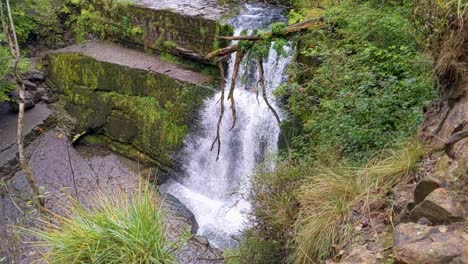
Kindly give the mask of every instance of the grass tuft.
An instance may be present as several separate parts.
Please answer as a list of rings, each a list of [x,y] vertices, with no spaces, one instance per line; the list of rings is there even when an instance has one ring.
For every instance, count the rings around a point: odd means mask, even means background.
[[[175,259],[171,252],[171,245],[166,241],[165,230],[162,221],[162,212],[158,205],[156,194],[147,184],[136,193],[129,194],[123,191],[105,192],[101,191],[90,197],[88,206],[83,206],[77,201],[73,199],[68,207],[64,216],[54,215],[52,221],[45,221],[42,229],[29,231],[40,240],[35,244],[47,251],[40,260],[49,263],[174,263]]]
[[[295,226],[296,233],[295,240],[295,251],[292,257],[295,264],[311,263],[331,257],[338,252],[353,230],[349,227],[361,216],[366,216],[373,208],[377,208],[383,204],[386,196],[393,186],[400,182],[404,182],[408,180],[412,170],[425,152],[424,147],[417,143],[407,143],[401,149],[394,151],[385,151],[371,159],[361,168],[350,167],[344,162],[329,162],[325,164],[318,162],[304,169],[305,177],[302,184],[297,193],[297,198],[300,205],[300,209]]]

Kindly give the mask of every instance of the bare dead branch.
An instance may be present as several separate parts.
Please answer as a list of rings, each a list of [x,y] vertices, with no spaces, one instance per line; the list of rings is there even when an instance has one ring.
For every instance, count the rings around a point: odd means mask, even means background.
[[[211,148],[211,152],[214,148],[215,143],[217,143],[218,147],[217,152],[217,156],[216,160],[220,159],[219,158],[221,146],[220,135],[220,129],[224,113],[224,104],[225,84],[224,65],[221,61],[218,65],[220,72],[221,77],[220,84],[221,88],[220,109],[220,114],[217,125],[217,134],[215,139],[213,142]]]
[[[257,60],[257,65],[259,76],[259,81],[258,81],[260,88],[262,91],[262,95],[265,102],[268,107],[272,112],[280,128],[280,134],[281,134],[286,145],[288,150],[288,156],[290,160],[291,158],[291,151],[289,143],[289,141],[286,136],[282,128],[281,127],[281,122],[280,118],[278,114],[269,102],[267,96],[264,80],[264,78],[263,59],[259,56]]]
[[[233,118],[233,120],[232,127],[230,128],[230,132],[235,126],[236,122],[236,111],[234,95],[234,90],[236,85],[236,81],[238,77],[238,71],[244,55],[242,51],[238,51],[236,54],[235,64],[234,67],[231,81],[231,85],[229,93],[227,99],[231,101],[231,110]]]

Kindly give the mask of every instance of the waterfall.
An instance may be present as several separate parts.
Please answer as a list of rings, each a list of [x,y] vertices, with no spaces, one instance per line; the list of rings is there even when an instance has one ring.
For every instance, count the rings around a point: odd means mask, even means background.
[[[216,136],[216,128],[220,111],[220,91],[205,102],[198,123],[198,129],[190,134],[185,141],[181,156],[182,169],[184,174],[179,181],[171,180],[161,187],[161,192],[170,194],[176,197],[194,214],[199,226],[198,234],[207,237],[212,246],[222,248],[235,246],[236,242],[232,237],[239,234],[247,224],[247,215],[250,209],[250,204],[246,199],[250,186],[250,179],[257,164],[263,162],[270,170],[274,169],[274,162],[267,158],[277,152],[278,148],[279,127],[272,113],[264,102],[260,90],[257,102],[256,88],[258,77],[256,62],[253,58],[246,57],[241,65],[234,95],[236,103],[237,121],[235,128],[230,131],[232,120],[229,101],[225,101],[225,111],[220,132],[221,140],[220,160],[216,161],[216,144],[213,151],[210,151],[212,143]],[[270,23],[285,20],[284,13],[282,9],[259,4],[246,4],[238,16],[229,22],[235,27],[235,35],[239,35],[243,30],[252,31],[252,29],[266,28]],[[283,46],[284,54],[279,56],[274,48],[270,48],[269,54],[264,60],[264,70],[265,84],[269,100],[277,112],[281,113],[276,104],[272,91],[287,79],[285,72],[292,58],[293,48],[289,46]],[[235,58],[234,53],[230,59],[226,83],[226,95],[229,90]]]

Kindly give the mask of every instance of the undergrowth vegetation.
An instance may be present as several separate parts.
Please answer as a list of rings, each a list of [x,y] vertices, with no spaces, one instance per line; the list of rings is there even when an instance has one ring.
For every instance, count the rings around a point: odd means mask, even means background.
[[[138,192],[130,194],[123,191],[101,191],[90,197],[86,202],[90,205],[84,206],[78,201],[72,199],[71,204],[67,207],[64,215],[54,215],[52,221],[43,220],[43,229],[28,231],[39,239],[36,245],[47,250],[42,260],[48,263],[162,263],[174,263],[175,259],[171,252],[171,245],[166,239],[164,226],[162,222],[162,212],[158,204],[155,192],[147,183]]]
[[[408,141],[395,150],[391,149],[384,150],[376,154],[361,166],[354,166],[352,162],[328,156],[326,160],[302,161],[292,164],[288,162],[281,163],[274,173],[260,173],[255,176],[251,192],[251,200],[253,207],[252,219],[256,224],[244,233],[245,238],[242,242],[237,254],[242,257],[230,261],[229,263],[312,263],[334,256],[350,238],[354,231],[355,224],[368,217],[370,212],[385,207],[391,207],[391,200],[387,195],[396,184],[408,181],[417,163],[426,152],[425,147],[416,141]]]
[[[390,147],[413,135],[423,116],[422,108],[433,98],[432,75],[430,60],[420,52],[412,34],[412,27],[408,19],[410,15],[408,6],[387,6],[375,8],[371,3],[358,3],[348,2],[328,8],[324,16],[329,27],[302,37],[301,56],[318,61],[320,66],[311,69],[310,65],[296,64],[291,71],[290,81],[275,92],[286,102],[289,110],[301,129],[300,134],[292,140],[297,157],[315,156],[319,152],[326,152],[330,149],[337,149],[345,156],[359,163],[371,156],[373,152],[386,147]]]
[[[408,143],[400,149],[384,151],[372,158],[362,167],[352,167],[347,163],[342,161],[334,163],[322,163],[318,161],[303,168],[303,183],[297,192],[297,200],[301,207],[295,225],[296,235],[295,240],[294,263],[308,263],[312,260],[329,258],[338,252],[343,242],[349,238],[354,229],[354,224],[369,216],[370,212],[386,206],[390,206],[386,196],[396,184],[408,181],[415,166],[425,152],[424,147],[417,143]]]
[[[299,37],[297,62],[290,66],[288,81],[274,92],[291,114],[285,125],[290,134],[293,160],[281,162],[273,173],[257,173],[252,180],[251,202],[253,226],[244,233],[244,238],[237,252],[229,252],[228,263],[319,263],[327,259],[333,258],[352,242],[352,238],[358,235],[355,226],[376,211],[391,213],[392,203],[391,192],[396,185],[410,181],[414,169],[426,152],[426,148],[413,138],[423,116],[423,108],[435,97],[433,65],[423,40],[429,36],[417,29],[413,16],[416,7],[409,1],[394,2],[380,1],[349,1],[334,3],[329,1],[320,3],[296,4],[290,12],[290,24],[311,17],[324,16],[324,28],[313,30]]]

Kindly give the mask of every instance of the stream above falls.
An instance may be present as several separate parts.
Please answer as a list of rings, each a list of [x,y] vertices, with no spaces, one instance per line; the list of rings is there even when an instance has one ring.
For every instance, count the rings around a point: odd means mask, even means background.
[[[239,75],[234,94],[236,102],[237,116],[236,126],[230,131],[232,120],[229,101],[224,102],[225,112],[220,131],[221,149],[219,160],[216,160],[216,147],[211,151],[212,143],[216,136],[216,127],[220,113],[219,92],[205,101],[197,122],[196,129],[189,134],[180,155],[180,160],[182,175],[178,180],[171,180],[161,186],[161,192],[170,194],[178,198],[194,214],[199,227],[198,234],[207,237],[211,245],[220,248],[235,247],[237,243],[235,239],[248,224],[248,216],[251,207],[247,199],[250,188],[250,179],[260,163],[265,170],[273,170],[275,165],[273,157],[278,150],[278,138],[280,130],[276,120],[261,96],[257,97],[258,72],[255,59],[247,54],[239,70]],[[259,4],[245,4],[237,16],[230,21],[235,31],[235,35],[240,35],[242,31],[251,32],[255,29],[267,29],[272,22],[286,21],[283,9]],[[294,52],[292,45],[285,45],[280,56],[272,45],[268,55],[263,62],[265,83],[269,100],[281,116],[281,112],[271,92],[287,79],[286,71]],[[226,82],[226,90],[230,86],[234,64],[235,53],[229,61]]]

